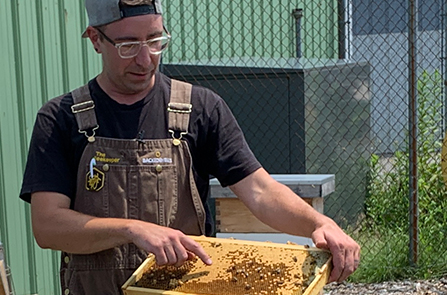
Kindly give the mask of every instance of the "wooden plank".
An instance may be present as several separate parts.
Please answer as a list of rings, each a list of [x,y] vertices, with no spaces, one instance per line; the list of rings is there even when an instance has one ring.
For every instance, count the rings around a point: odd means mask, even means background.
[[[261,247],[271,247],[289,249],[298,249],[303,251],[328,252],[328,250],[319,248],[300,245],[293,243],[274,243],[266,241],[260,241],[242,240],[226,238],[218,238],[202,236],[190,236],[191,238],[198,242],[203,241],[212,241],[224,243],[229,243],[230,240],[232,244],[249,245],[253,245]]]
[[[0,280],[0,295],[6,295],[6,293],[2,280]]]
[[[322,198],[314,198],[310,199],[304,199],[307,201],[311,201],[310,205],[317,211],[322,214],[324,214],[324,199]]]
[[[217,232],[216,235],[217,238],[225,238],[230,239],[232,238],[238,240],[244,240],[264,242],[283,243],[293,243],[298,245],[302,245],[315,246],[311,238],[300,236],[292,235],[280,232],[276,233],[221,233]]]
[[[251,212],[239,199],[231,198],[224,198],[220,199],[216,199],[216,228],[217,232],[224,233],[278,233],[278,231],[265,224],[255,217]],[[323,206],[323,198],[305,198],[304,201],[315,208],[318,212],[322,213],[324,209]]]
[[[3,260],[0,260],[0,295],[9,295],[10,293],[7,278],[6,267]]]
[[[274,233],[279,231],[274,229],[263,223],[252,214],[249,210],[239,199],[216,199],[216,226],[217,232],[227,232],[250,233]]]

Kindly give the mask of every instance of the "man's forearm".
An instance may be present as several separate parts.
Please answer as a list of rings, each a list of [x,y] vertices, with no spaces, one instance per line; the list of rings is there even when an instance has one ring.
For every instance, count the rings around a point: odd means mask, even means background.
[[[259,219],[273,228],[285,233],[307,237],[311,237],[314,230],[324,222],[331,222],[329,218],[319,213],[287,187],[283,185],[279,184],[274,186],[274,190],[267,190],[258,197],[257,203]]]
[[[202,247],[195,241],[178,230],[139,220],[114,218],[99,218],[83,214],[70,209],[70,199],[64,195],[52,192],[39,192],[32,194],[31,201],[32,220],[34,235],[38,244],[43,248],[48,248],[76,254],[90,254],[128,243],[134,243],[138,248],[155,255],[158,265],[180,265],[196,254],[205,264],[212,264],[211,260]]]
[[[231,187],[234,192],[258,219],[275,229],[290,234],[310,237],[315,229],[326,223],[334,223],[331,219],[319,213],[291,190],[286,186],[276,181],[268,175],[264,169],[260,169]],[[251,190],[245,189],[250,187]]]
[[[78,254],[88,254],[97,252],[130,242],[129,237],[131,233],[130,224],[132,220],[109,218],[98,218],[85,215],[69,209],[58,209],[59,212],[54,213],[47,221],[41,221],[34,226],[34,232],[37,243],[43,248],[47,248],[57,250]]]
[[[42,248],[46,248],[74,253],[83,254],[93,253],[114,247],[118,245],[131,242],[132,232],[132,225],[140,221],[111,218],[99,218],[83,214],[70,209],[70,199],[64,195],[52,192],[37,192],[32,195],[31,202],[33,231],[37,242]]]

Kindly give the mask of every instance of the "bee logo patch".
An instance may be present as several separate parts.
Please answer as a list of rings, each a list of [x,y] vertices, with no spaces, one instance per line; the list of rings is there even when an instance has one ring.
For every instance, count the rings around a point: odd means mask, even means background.
[[[97,168],[93,167],[94,168],[87,172],[86,177],[86,181],[85,186],[88,191],[94,191],[98,192],[99,191],[103,188],[105,176],[104,173]],[[93,175],[90,174],[93,172]]]

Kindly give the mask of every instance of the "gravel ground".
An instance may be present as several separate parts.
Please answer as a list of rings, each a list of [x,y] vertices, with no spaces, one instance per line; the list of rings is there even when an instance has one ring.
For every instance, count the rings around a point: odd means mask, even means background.
[[[374,294],[410,295],[447,295],[447,277],[435,280],[400,281],[396,282],[387,282],[371,284],[367,284],[341,283],[342,284],[333,283],[324,287],[324,295],[351,295]]]

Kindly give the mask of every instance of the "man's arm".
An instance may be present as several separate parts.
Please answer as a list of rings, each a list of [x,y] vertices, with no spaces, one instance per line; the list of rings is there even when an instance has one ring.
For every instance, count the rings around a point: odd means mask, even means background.
[[[40,247],[63,251],[78,254],[90,254],[128,243],[133,243],[142,249],[155,255],[158,264],[181,265],[187,260],[192,258],[195,254],[207,264],[211,264],[211,260],[199,244],[181,232],[177,230],[138,220],[113,218],[99,218],[83,214],[70,209],[70,200],[66,195],[50,192],[37,192],[32,194],[31,201],[32,224],[35,238]]]
[[[311,237],[318,248],[324,248],[330,250],[333,256],[333,262],[334,268],[328,281],[343,281],[358,267],[360,254],[360,247],[354,240],[344,233],[342,229],[331,219],[319,213],[315,210],[286,186],[276,181],[262,168],[256,171],[234,185],[229,187],[252,212],[257,218],[273,228],[285,233],[302,236]]]

